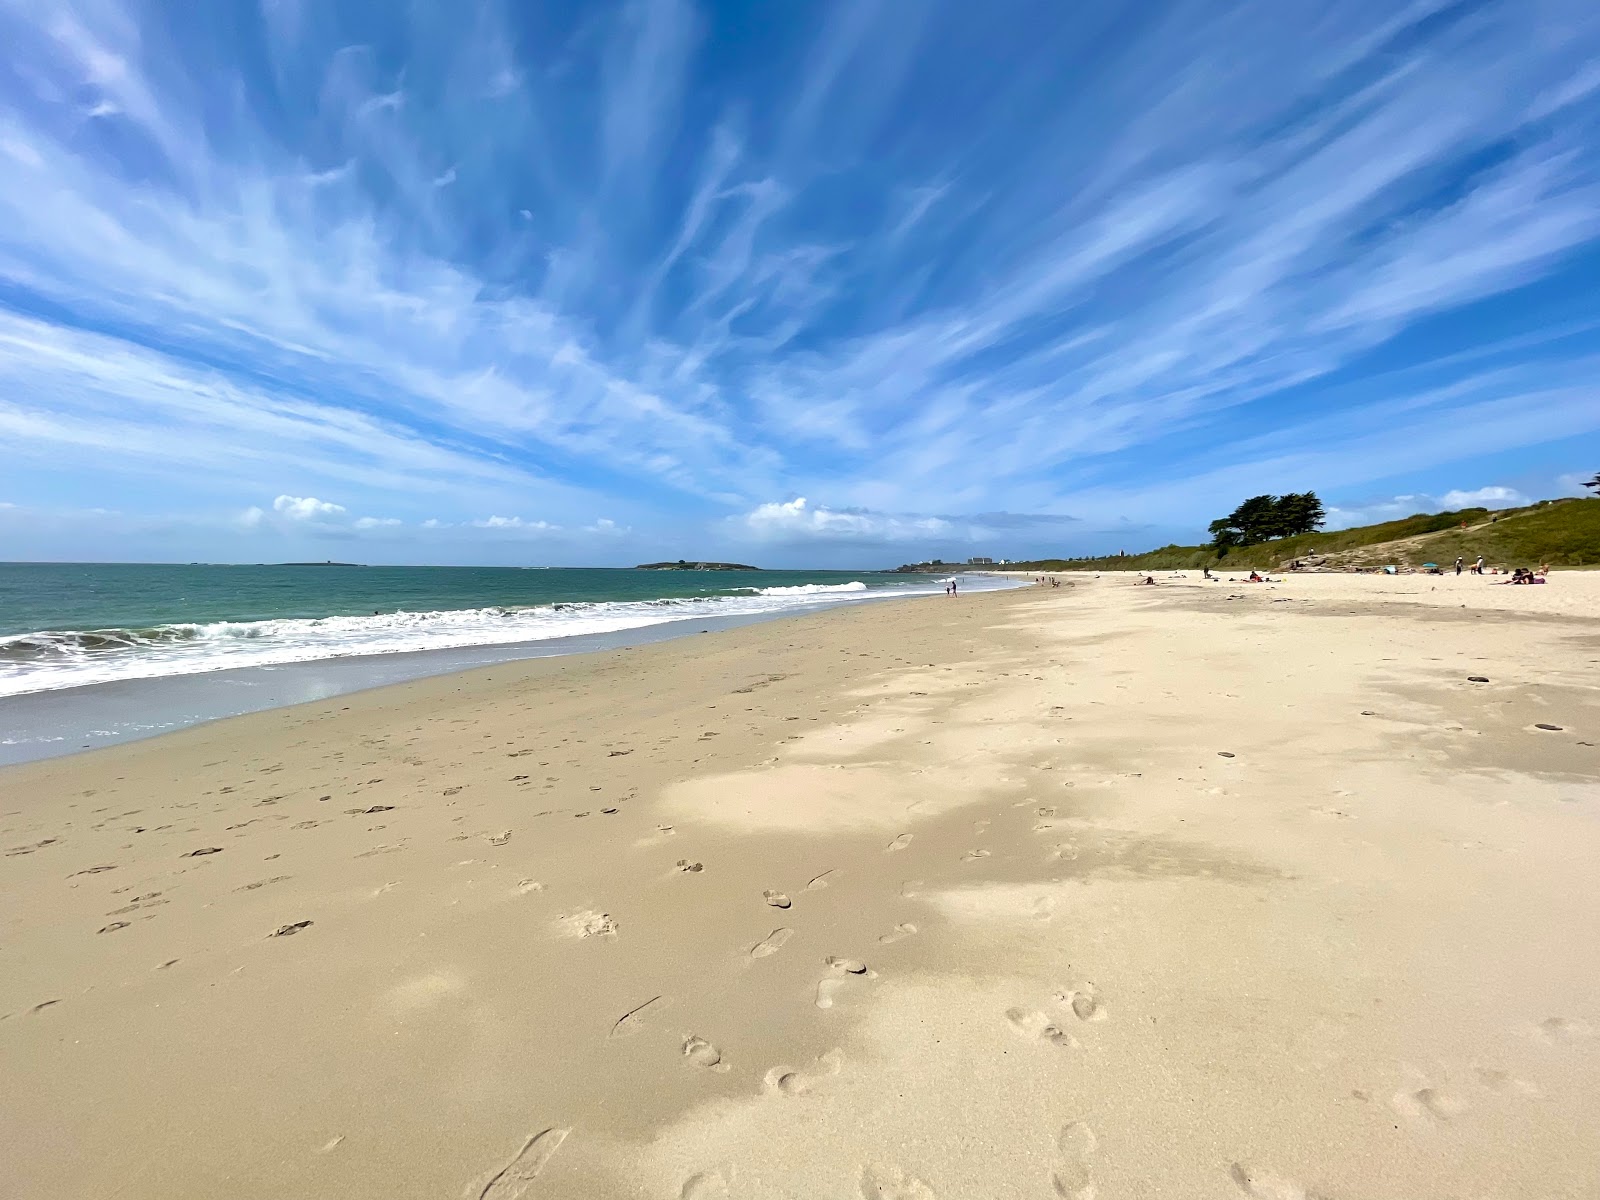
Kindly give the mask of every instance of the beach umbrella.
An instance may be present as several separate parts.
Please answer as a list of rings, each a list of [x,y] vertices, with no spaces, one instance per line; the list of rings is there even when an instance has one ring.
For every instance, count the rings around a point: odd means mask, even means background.
[[[1430,562],[1423,564],[1424,568],[1436,568],[1438,564]]]

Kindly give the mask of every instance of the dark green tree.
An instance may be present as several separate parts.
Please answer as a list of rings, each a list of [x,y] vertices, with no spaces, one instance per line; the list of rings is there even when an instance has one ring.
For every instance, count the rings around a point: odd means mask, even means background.
[[[1220,518],[1211,522],[1208,528],[1212,536],[1212,544],[1220,554],[1224,554],[1230,549],[1239,544],[1239,531],[1232,526],[1229,518]]]
[[[1325,523],[1326,513],[1323,505],[1314,492],[1286,494],[1278,499],[1277,506],[1277,523],[1280,531],[1274,535],[1281,537],[1314,532]]]
[[[1600,472],[1582,485],[1588,489],[1596,491],[1597,495],[1600,495]]]
[[[1229,523],[1239,530],[1241,545],[1254,545],[1274,537],[1278,526],[1277,498],[1271,495],[1260,495],[1247,499],[1228,517]]]
[[[1326,515],[1323,505],[1314,492],[1287,494],[1283,496],[1263,495],[1252,497],[1243,502],[1230,515],[1212,522],[1208,528],[1212,536],[1212,545],[1221,553],[1234,546],[1248,546],[1274,539],[1312,532],[1325,523]]]

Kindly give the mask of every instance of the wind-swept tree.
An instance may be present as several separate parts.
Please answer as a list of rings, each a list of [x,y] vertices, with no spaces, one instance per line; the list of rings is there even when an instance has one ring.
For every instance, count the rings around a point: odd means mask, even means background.
[[[1585,488],[1593,490],[1600,496],[1600,473],[1598,473],[1583,485]]]
[[[1211,522],[1208,528],[1212,536],[1212,544],[1220,553],[1224,553],[1229,549],[1239,544],[1240,534],[1238,530],[1234,528],[1229,518],[1220,518]]]
[[[1280,531],[1276,536],[1289,536],[1314,532],[1325,523],[1326,515],[1324,506],[1314,492],[1286,494],[1278,499],[1277,514]]]
[[[1212,544],[1220,553],[1233,546],[1247,546],[1278,538],[1313,532],[1325,522],[1326,516],[1324,506],[1314,492],[1287,494],[1283,496],[1261,495],[1247,499],[1228,516],[1212,522],[1208,527],[1213,539]]]

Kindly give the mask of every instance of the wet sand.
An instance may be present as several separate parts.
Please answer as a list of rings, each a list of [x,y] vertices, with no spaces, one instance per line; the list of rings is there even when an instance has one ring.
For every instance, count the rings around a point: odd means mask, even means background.
[[[496,665],[0,771],[0,1143],[0,1194],[19,1197],[767,1197],[812,1200],[1134,1196],[1300,1198],[1592,1197],[1600,1169],[1600,804],[1599,575],[1563,572],[1546,588],[1498,588],[1480,578],[1299,576],[1278,587],[1062,576],[1075,587],[882,603],[597,655]]]

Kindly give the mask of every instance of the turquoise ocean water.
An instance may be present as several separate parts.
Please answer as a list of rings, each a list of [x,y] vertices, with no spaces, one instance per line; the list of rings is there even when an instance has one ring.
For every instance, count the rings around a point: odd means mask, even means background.
[[[668,572],[614,569],[76,564],[0,563],[0,697],[101,683],[370,655],[531,643],[709,617],[779,615],[826,605],[941,591],[944,583],[935,577],[828,571]]]

